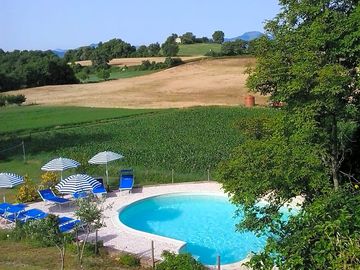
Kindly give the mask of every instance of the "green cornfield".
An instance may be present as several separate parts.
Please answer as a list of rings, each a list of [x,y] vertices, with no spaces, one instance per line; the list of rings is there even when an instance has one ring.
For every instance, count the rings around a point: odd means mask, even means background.
[[[60,156],[72,158],[79,161],[84,165],[77,169],[96,176],[103,174],[104,167],[88,165],[86,161],[99,151],[110,150],[123,154],[125,158],[110,165],[110,174],[117,176],[120,168],[130,167],[134,168],[137,182],[142,184],[157,183],[164,183],[172,181],[183,181],[206,180],[210,171],[211,175],[218,163],[229,156],[233,148],[240,144],[246,139],[240,124],[244,120],[256,117],[269,117],[276,113],[274,109],[258,108],[247,109],[240,107],[200,107],[187,109],[148,111],[128,117],[117,118],[110,121],[84,124],[68,125],[64,128],[59,129],[53,128],[43,131],[38,127],[37,132],[27,131],[18,136],[13,133],[0,136],[0,149],[25,141],[28,162],[26,166],[22,165],[22,156],[20,151],[0,156],[0,172],[10,168],[15,172],[24,173],[30,172],[34,178],[38,178],[41,173],[39,167],[50,159]],[[47,122],[51,120],[47,118]]]

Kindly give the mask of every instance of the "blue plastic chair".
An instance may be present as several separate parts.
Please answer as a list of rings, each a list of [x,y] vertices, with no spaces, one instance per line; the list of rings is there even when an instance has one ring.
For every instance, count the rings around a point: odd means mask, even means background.
[[[64,233],[69,232],[76,228],[76,226],[80,224],[82,222],[79,220],[72,220],[74,221],[70,221],[63,224],[60,224],[59,228],[61,233]]]
[[[76,199],[80,199],[88,197],[88,194],[84,191],[80,191],[73,193],[73,198]]]
[[[119,188],[120,191],[127,190],[129,191],[129,193],[131,192],[134,184],[134,179],[133,170],[131,169],[124,169],[120,171]]]
[[[5,202],[0,204],[0,216],[7,221],[14,222],[18,217],[20,213],[24,211],[24,210],[27,206],[24,204],[17,204],[15,205],[8,203]]]
[[[98,187],[93,188],[92,193],[95,195],[102,195],[107,194],[107,190],[105,188],[103,183],[103,179],[101,178],[97,178],[96,180],[102,185],[96,186]]]
[[[26,210],[6,216],[7,217],[5,218],[11,222],[17,222],[15,221],[23,222],[23,223],[28,221],[29,220],[37,220],[42,219],[48,216],[48,214],[39,209],[34,208],[32,209]]]
[[[38,190],[38,192],[40,195],[43,201],[48,202],[50,202],[61,205],[64,204],[71,202],[69,199],[62,198],[55,195],[51,189],[47,189],[43,190]]]

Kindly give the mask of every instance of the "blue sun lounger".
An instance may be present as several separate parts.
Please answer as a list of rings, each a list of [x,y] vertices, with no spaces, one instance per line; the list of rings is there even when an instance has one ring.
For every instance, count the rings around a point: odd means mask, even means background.
[[[93,188],[92,192],[93,194],[98,196],[101,195],[107,194],[107,192],[105,188],[103,183],[103,179],[102,178],[98,178],[96,179],[101,185],[94,188]]]
[[[73,198],[77,200],[78,199],[87,198],[88,196],[88,194],[84,191],[80,191],[76,192],[72,194]]]
[[[48,214],[39,209],[33,208],[34,209],[25,210],[6,216],[6,219],[11,222],[15,222],[18,221],[23,223],[28,221],[29,220],[37,220],[42,219],[48,216]]]
[[[14,222],[19,214],[24,211],[24,210],[27,206],[28,205],[22,204],[15,204],[15,205],[8,203],[5,202],[0,204],[0,217],[6,221]]]
[[[131,169],[124,169],[120,171],[119,188],[120,191],[126,190],[130,191],[128,192],[130,193],[133,187],[134,183],[134,179],[133,170]]]
[[[69,199],[62,198],[55,195],[51,189],[47,189],[43,190],[38,190],[38,192],[40,195],[43,201],[47,202],[51,202],[60,205],[65,204],[71,202]]]
[[[70,231],[76,228],[76,226],[80,224],[82,222],[79,220],[71,219],[72,218],[68,218],[66,219],[70,219],[72,220],[70,220],[66,222],[60,223],[59,228],[61,233],[65,233]],[[59,218],[59,222],[61,222],[61,218]]]

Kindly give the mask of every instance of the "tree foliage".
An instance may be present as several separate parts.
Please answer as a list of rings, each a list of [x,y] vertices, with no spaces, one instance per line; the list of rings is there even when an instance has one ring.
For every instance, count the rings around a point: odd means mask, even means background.
[[[196,36],[191,32],[188,32],[184,33],[181,37],[181,43],[184,44],[192,44],[196,42]]]
[[[245,54],[247,49],[247,42],[240,40],[235,40],[237,41],[232,41],[224,42],[221,46],[221,54],[227,56],[232,56]]]
[[[85,249],[86,244],[90,233],[95,232],[96,235],[95,240],[95,254],[97,251],[97,230],[105,225],[103,220],[104,218],[103,213],[105,208],[104,205],[104,200],[91,196],[84,198],[77,201],[78,208],[75,212],[75,215],[82,221],[85,232],[85,238],[83,241],[81,248],[79,246],[79,261],[81,266],[83,262],[83,257]]]
[[[169,252],[165,251],[162,255],[162,256],[164,260],[158,264],[157,263],[156,269],[159,270],[204,270],[206,269],[202,264],[198,262],[189,254],[176,254]]]
[[[347,137],[351,137],[351,133],[341,137],[341,127],[346,126],[350,132],[351,126],[355,127],[358,115],[360,93],[359,86],[359,63],[360,49],[355,40],[360,41],[360,8],[357,1],[320,1],[315,4],[308,1],[291,1],[281,1],[284,9],[275,19],[267,24],[267,27],[275,39],[262,38],[257,51],[258,65],[250,76],[248,84],[254,91],[264,94],[270,94],[272,100],[287,102],[288,111],[304,113],[311,115],[317,123],[315,127],[319,135],[318,139],[326,148],[325,165],[331,169],[333,184],[336,189],[339,185],[339,169],[349,147]]]
[[[339,1],[281,0],[281,11],[274,20],[268,22],[266,28],[273,38],[262,37],[254,43],[252,48],[257,58],[257,66],[251,70],[248,85],[253,91],[270,96],[271,101],[284,101],[283,113],[274,121],[254,119],[251,125],[255,127],[246,142],[235,150],[229,159],[220,165],[218,176],[226,191],[230,193],[234,202],[244,207],[245,218],[239,225],[239,229],[250,229],[260,234],[266,233],[269,237],[264,251],[252,257],[250,263],[254,269],[272,269],[275,264],[280,269],[358,269],[359,239],[360,229],[359,225],[360,214],[357,205],[360,198],[358,186],[359,172],[354,165],[358,164],[359,148],[358,136],[359,132],[360,78],[359,73],[360,45],[360,7],[358,1]],[[303,199],[302,210],[287,222],[282,217],[278,210],[294,197],[300,195]],[[261,207],[255,203],[265,197],[270,204]],[[340,171],[344,171],[354,178],[341,177]]]
[[[215,31],[212,36],[212,38],[215,43],[219,43],[220,44],[224,42],[224,39],[225,35],[223,31],[217,30],[219,31]]]
[[[176,56],[179,51],[179,47],[175,40],[178,36],[176,34],[172,34],[172,35],[168,37],[166,41],[161,46],[162,52],[164,56],[169,57]]]
[[[148,52],[149,56],[159,56],[160,54],[160,52],[161,48],[159,43],[153,43],[149,45],[148,48]]]
[[[44,85],[65,84],[76,83],[78,82],[71,67],[63,60],[50,51],[43,52],[41,51],[22,51],[16,50],[12,52],[4,52],[0,53],[0,92],[28,87],[35,87]]]

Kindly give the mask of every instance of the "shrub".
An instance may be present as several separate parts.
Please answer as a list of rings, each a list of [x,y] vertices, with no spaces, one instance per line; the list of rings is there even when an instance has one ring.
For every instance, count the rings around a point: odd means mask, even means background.
[[[5,97],[8,104],[15,104],[20,105],[26,101],[26,99],[25,95],[21,94],[17,95],[8,95]]]
[[[6,102],[6,97],[1,95],[0,96],[0,107],[1,107],[5,106]]]
[[[110,76],[111,74],[109,70],[107,69],[99,69],[97,73],[97,75],[100,79],[107,80]]]
[[[140,260],[139,258],[135,256],[130,254],[124,253],[125,254],[121,254],[117,259],[117,260],[121,266],[132,267],[136,267],[140,266]]]
[[[53,187],[57,184],[59,183],[59,181],[55,172],[49,172],[51,171],[47,172],[46,172],[41,175],[41,182],[39,188],[44,189],[52,188]]]
[[[24,178],[24,183],[20,188],[16,196],[16,200],[20,202],[31,202],[39,199],[39,195],[37,191],[37,189],[35,185],[30,179],[27,175]]]
[[[173,269],[180,270],[205,270],[206,268],[202,264],[198,262],[189,254],[176,254],[171,252],[165,251],[161,256],[165,259],[160,263],[158,264],[156,269],[159,270],[175,270]]]
[[[4,241],[8,239],[9,238],[12,231],[3,229],[0,229],[0,241]]]
[[[164,62],[164,64],[168,67],[173,67],[181,64],[184,62],[180,59],[182,58],[175,58],[167,57]]]

